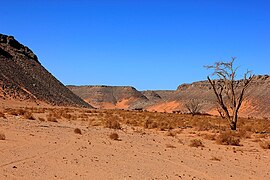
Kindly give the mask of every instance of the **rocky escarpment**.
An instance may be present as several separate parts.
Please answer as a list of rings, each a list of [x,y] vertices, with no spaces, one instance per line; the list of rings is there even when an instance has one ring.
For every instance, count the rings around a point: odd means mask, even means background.
[[[137,91],[134,87],[126,86],[67,86],[68,88],[87,102],[98,108],[117,108],[130,109],[135,108],[141,106],[148,101],[147,97],[142,94],[141,92]]]
[[[48,72],[41,64],[38,60],[38,57],[27,47],[18,42],[13,36],[9,36],[0,34],[0,99],[14,99],[21,100],[40,101],[48,103],[54,105],[73,106],[86,107],[92,107],[86,103],[80,98],[68,89],[59,81]]]
[[[248,116],[261,117],[270,117],[270,110],[269,106],[270,98],[270,79],[269,75],[259,75],[254,77],[253,81],[250,84],[245,93],[245,99],[242,106],[240,110],[240,115],[248,117]],[[216,110],[217,106],[216,102],[216,98],[213,92],[211,85],[206,81],[198,81],[200,82],[195,82],[191,84],[183,84],[179,86],[175,92],[170,94],[165,100],[169,102],[174,101],[179,102],[177,103],[183,104],[188,103],[191,99],[195,100],[200,103],[202,108],[201,111],[211,113]],[[182,107],[181,111],[185,111],[185,107]],[[241,83],[242,80],[240,80],[235,83]]]
[[[140,92],[131,87],[99,86],[69,86],[70,91],[71,90],[86,101],[100,108],[108,107],[113,108],[118,108],[123,107],[127,109],[144,109],[152,111],[161,111],[172,112],[174,111],[187,112],[185,105],[191,101],[189,100],[194,100],[200,104],[201,108],[201,112],[214,114],[218,114],[217,109],[216,99],[211,86],[207,81],[200,81],[189,84],[182,84],[175,90],[166,90],[144,91]],[[269,107],[270,97],[270,78],[267,74],[262,76],[255,76],[254,80],[251,83],[245,94],[245,101],[244,101],[239,114],[246,117],[250,116],[255,117],[270,117],[270,111]],[[240,83],[241,81],[236,82]]]

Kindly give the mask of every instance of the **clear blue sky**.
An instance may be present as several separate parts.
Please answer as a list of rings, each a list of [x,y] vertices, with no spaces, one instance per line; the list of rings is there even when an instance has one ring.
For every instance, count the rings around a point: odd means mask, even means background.
[[[96,85],[100,84],[111,85],[131,85],[140,90],[153,89],[175,89],[180,83],[189,83],[200,80],[204,80],[210,72],[203,68],[204,65],[212,64],[219,60],[228,60],[232,56],[238,57],[236,64],[241,66],[242,70],[251,69],[256,74],[269,74],[270,66],[270,1],[266,0],[163,0],[98,0],[94,1],[79,0],[6,0],[1,2],[1,8],[0,15],[1,19],[0,28],[0,33],[12,35],[22,43],[30,47],[37,55],[43,66],[65,84],[86,85]]]

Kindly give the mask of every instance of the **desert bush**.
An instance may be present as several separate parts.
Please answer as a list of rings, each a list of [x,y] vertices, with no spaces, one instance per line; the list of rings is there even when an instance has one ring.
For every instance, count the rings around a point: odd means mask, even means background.
[[[203,119],[202,119],[199,117],[195,118],[197,119],[193,118],[191,121],[191,125],[195,127],[197,129],[195,130],[202,131],[208,131],[214,129],[218,129],[218,126],[214,125],[211,121],[210,123],[210,120],[205,118]]]
[[[239,135],[238,135],[234,132],[230,131],[226,131],[221,133],[220,134],[217,138],[217,140],[216,140],[218,144],[226,145],[239,146],[240,146],[240,139]]]
[[[32,113],[30,112],[26,112],[23,114],[23,118],[31,120],[35,120],[35,119]]]
[[[121,129],[121,124],[115,119],[110,119],[112,118],[108,119],[105,121],[104,127],[114,129]]]
[[[44,120],[45,122],[45,119],[41,117],[38,118],[38,119],[43,122]]]
[[[119,140],[119,135],[118,134],[114,132],[115,133],[111,133],[109,136],[110,139],[115,140]]]
[[[158,129],[162,131],[173,129],[173,125],[172,127],[171,122],[163,121],[164,122],[159,122],[158,125]]]
[[[150,119],[146,119],[146,121],[144,123],[144,128],[149,129],[153,129],[158,127],[158,124],[152,120]]]
[[[270,141],[261,141],[259,144],[261,148],[266,149],[270,149]]]
[[[28,112],[27,110],[23,109],[16,109],[18,110],[14,110],[16,111],[18,115],[22,116]]]
[[[4,133],[0,133],[0,140],[5,140],[6,138]]]
[[[188,146],[195,147],[204,147],[203,142],[199,139],[194,139],[190,140],[190,145]]]
[[[75,134],[80,134],[81,136],[82,132],[81,129],[77,128],[75,128],[74,131]]]

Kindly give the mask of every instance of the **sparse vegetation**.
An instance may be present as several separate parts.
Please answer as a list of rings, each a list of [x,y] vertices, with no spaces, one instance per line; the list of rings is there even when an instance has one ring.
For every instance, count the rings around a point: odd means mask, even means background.
[[[190,145],[188,146],[194,147],[198,147],[196,148],[200,147],[204,147],[203,142],[199,139],[193,139],[191,140],[190,141]]]
[[[5,140],[6,138],[5,134],[4,133],[0,133],[0,140]]]
[[[193,99],[189,101],[184,104],[185,108],[187,109],[190,114],[192,114],[192,116],[199,114],[200,114],[200,111],[202,107],[198,100],[195,100]]]
[[[118,134],[114,132],[115,133],[111,133],[109,136],[110,139],[115,140],[119,140],[119,135]]]
[[[120,124],[116,119],[110,119],[112,118],[108,119],[105,121],[104,127],[114,129],[121,129],[121,125]]]
[[[27,111],[23,114],[23,118],[31,120],[35,120],[35,119],[32,113]]]
[[[75,134],[80,134],[81,136],[82,132],[81,129],[77,128],[75,128],[74,131]]]
[[[44,122],[46,120],[44,118],[40,117],[38,118],[40,122],[41,121]]]
[[[220,134],[217,138],[217,140],[216,140],[218,144],[226,145],[239,146],[240,146],[240,139],[239,135],[235,132],[231,131],[227,131],[220,133]]]

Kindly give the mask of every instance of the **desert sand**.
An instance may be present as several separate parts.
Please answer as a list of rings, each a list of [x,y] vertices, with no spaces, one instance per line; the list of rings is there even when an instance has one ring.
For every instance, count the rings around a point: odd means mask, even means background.
[[[84,119],[70,120],[61,118],[56,122],[44,121],[41,117],[45,117],[44,112],[34,113],[35,120],[30,120],[20,116],[15,116],[5,113],[5,118],[0,117],[0,133],[5,134],[5,140],[0,140],[0,179],[257,179],[270,179],[270,151],[266,149],[262,149],[256,141],[252,138],[245,139],[241,141],[241,146],[236,146],[220,145],[213,141],[202,138],[202,134],[210,132],[198,131],[193,128],[180,129],[174,129],[175,135],[168,135],[168,131],[161,131],[157,129],[148,129],[122,124],[122,129],[117,130],[94,125],[90,125],[89,121]],[[203,143],[204,147],[191,147],[189,141],[193,139],[201,139]],[[119,139],[115,140],[109,138],[109,135],[115,132],[119,135]],[[79,134],[74,132],[74,128],[78,128],[83,132]],[[78,112],[73,110],[74,113],[82,113],[78,108]]]

